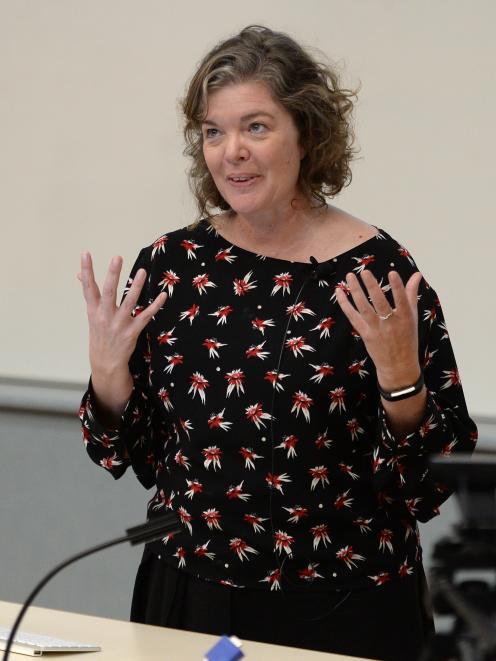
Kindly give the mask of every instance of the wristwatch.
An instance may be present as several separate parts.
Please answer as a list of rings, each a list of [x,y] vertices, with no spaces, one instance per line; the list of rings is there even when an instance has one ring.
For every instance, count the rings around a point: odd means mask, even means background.
[[[417,381],[412,385],[403,387],[399,389],[392,391],[386,391],[381,388],[380,384],[378,384],[378,388],[381,396],[388,401],[399,401],[413,396],[419,393],[422,389],[424,385],[424,379],[422,371]]]

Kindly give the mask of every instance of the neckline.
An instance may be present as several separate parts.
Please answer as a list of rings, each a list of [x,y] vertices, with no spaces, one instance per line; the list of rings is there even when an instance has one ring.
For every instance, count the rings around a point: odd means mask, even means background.
[[[239,253],[244,254],[252,258],[256,258],[266,263],[267,261],[274,262],[279,262],[283,264],[297,266],[312,266],[311,261],[305,262],[283,259],[255,252],[244,248],[224,238],[213,225],[209,222],[207,218],[203,218],[201,222],[202,228],[207,235],[213,233],[216,239],[222,243],[227,247],[232,247]],[[343,258],[350,253],[358,250],[362,251],[364,246],[377,240],[379,235],[388,236],[384,230],[377,226],[371,224],[378,232],[373,236],[347,250],[342,252],[319,263],[320,264],[335,263]]]

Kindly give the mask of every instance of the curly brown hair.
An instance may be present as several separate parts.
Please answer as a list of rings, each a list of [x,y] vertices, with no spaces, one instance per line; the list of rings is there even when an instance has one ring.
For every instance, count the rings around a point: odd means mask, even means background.
[[[206,115],[209,92],[231,84],[253,81],[266,83],[273,96],[292,116],[299,132],[300,144],[306,152],[301,162],[298,183],[299,189],[307,199],[318,201],[318,206],[325,206],[326,198],[334,196],[352,181],[350,163],[356,152],[353,147],[354,137],[351,119],[355,91],[341,88],[338,74],[330,65],[317,61],[286,33],[273,31],[264,26],[250,25],[234,36],[218,44],[204,57],[190,82],[185,96],[181,102],[181,108],[185,118],[184,134],[186,145],[183,153],[192,159],[188,174],[190,189],[195,196],[200,218],[206,217],[212,220],[212,209],[229,210],[230,206],[220,194],[208,169],[203,154],[202,122]]]

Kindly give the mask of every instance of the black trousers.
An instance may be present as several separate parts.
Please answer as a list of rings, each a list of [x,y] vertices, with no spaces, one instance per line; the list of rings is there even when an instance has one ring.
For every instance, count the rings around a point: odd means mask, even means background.
[[[307,593],[234,588],[198,579],[161,561],[146,549],[136,579],[131,612],[131,621],[218,635],[233,634],[244,639],[388,661],[418,661],[424,646],[433,634],[432,618],[426,604],[427,588],[423,573],[387,583],[382,586],[350,591],[318,593],[309,591]]]

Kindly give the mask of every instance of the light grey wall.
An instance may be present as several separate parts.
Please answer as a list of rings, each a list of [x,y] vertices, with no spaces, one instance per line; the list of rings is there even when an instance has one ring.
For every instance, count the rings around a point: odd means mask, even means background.
[[[117,482],[89,460],[84,449],[76,415],[72,418],[0,411],[0,599],[21,602],[47,571],[67,557],[85,548],[124,534],[125,528],[145,521],[147,493],[130,472]],[[124,619],[128,618],[133,581],[140,555],[140,548],[121,545],[86,559],[66,569],[53,580],[41,594],[35,603],[49,607]]]
[[[100,279],[112,254],[123,254],[127,273],[139,250],[161,233],[191,223],[194,211],[184,172],[186,168],[177,103],[199,60],[216,42],[252,22],[289,32],[306,46],[317,47],[338,64],[346,86],[361,86],[356,113],[357,135],[362,154],[353,169],[353,183],[334,203],[369,222],[384,228],[409,248],[442,301],[471,412],[496,416],[493,377],[496,366],[492,348],[496,314],[492,292],[494,242],[494,172],[496,97],[494,81],[496,3],[492,0],[310,0],[303,2],[276,0],[185,2],[173,0],[0,0],[0,216],[3,222],[0,267],[0,309],[5,311],[0,328],[0,375],[81,382],[88,373],[85,310],[76,276],[81,250],[92,250]]]

